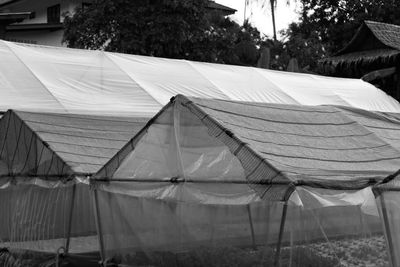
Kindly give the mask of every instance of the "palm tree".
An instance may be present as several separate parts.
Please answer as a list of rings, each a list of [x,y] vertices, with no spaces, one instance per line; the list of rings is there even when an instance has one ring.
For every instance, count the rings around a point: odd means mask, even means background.
[[[244,15],[245,21],[246,19],[246,7],[250,5],[252,3],[256,3],[262,6],[261,7],[263,10],[268,4],[269,2],[271,12],[273,29],[273,37],[276,42],[277,39],[276,30],[275,11],[277,3],[277,0],[244,0],[245,4],[245,8]],[[290,3],[290,0],[286,0],[286,2],[289,6]]]
[[[269,0],[270,4],[271,12],[273,27],[273,36],[275,42],[277,39],[276,32],[275,15],[275,11],[277,0]]]

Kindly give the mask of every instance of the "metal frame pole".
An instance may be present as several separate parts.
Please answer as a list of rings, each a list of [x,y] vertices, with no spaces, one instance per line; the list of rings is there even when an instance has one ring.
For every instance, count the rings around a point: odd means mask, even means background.
[[[105,257],[104,241],[103,237],[102,228],[100,217],[100,213],[98,200],[97,189],[95,188],[92,189],[94,206],[95,218],[96,226],[97,230],[97,234],[98,236],[100,249],[101,261],[101,266],[105,266],[104,264],[106,260]]]
[[[387,209],[384,198],[383,194],[380,192],[379,191],[379,195],[381,199],[380,201],[382,209],[382,213],[384,224],[384,228],[386,232],[386,236],[389,248],[390,259],[392,264],[390,265],[393,266],[397,266],[396,258],[395,257],[392,237],[390,228],[388,215],[387,213]]]
[[[76,191],[76,184],[74,183],[72,190],[72,197],[70,205],[71,205],[70,209],[68,226],[67,239],[66,241],[65,254],[68,254],[69,252],[70,242],[72,227],[73,212],[74,208]]]
[[[275,254],[274,263],[274,267],[279,267],[280,263],[280,254],[285,225],[287,216],[288,202],[291,195],[295,190],[296,186],[292,183],[287,189],[283,199],[285,201],[284,202],[281,219],[279,233],[278,241]]]
[[[282,242],[285,224],[286,220],[288,204],[288,199],[286,199],[284,204],[283,207],[281,220],[279,234],[278,241],[276,249],[274,261],[274,265],[275,267],[279,267],[280,263],[280,253]]]
[[[248,203],[247,208],[248,214],[250,227],[252,240],[253,249],[255,250],[257,249],[255,237],[254,230],[253,222],[252,218],[250,205]]]

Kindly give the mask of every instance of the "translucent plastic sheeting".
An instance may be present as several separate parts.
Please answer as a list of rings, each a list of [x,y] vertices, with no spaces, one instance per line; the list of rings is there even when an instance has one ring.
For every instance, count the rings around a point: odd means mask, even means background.
[[[102,190],[139,197],[153,197],[158,199],[177,200],[189,203],[218,204],[226,204],[230,205],[245,204],[260,200],[260,196],[247,184],[243,168],[240,162],[221,141],[211,137],[208,133],[208,128],[197,119],[178,110],[179,114],[172,110],[160,116],[155,124],[150,127],[131,153],[120,163],[119,167],[112,175],[111,179],[130,179],[136,181],[132,183],[113,183],[109,185],[100,185]],[[187,182],[184,187],[169,182],[175,177],[179,179],[184,178]],[[174,116],[179,116],[178,121],[174,120]],[[107,172],[106,176],[111,177]]]
[[[26,110],[48,110],[71,113],[135,115],[154,114],[176,94],[198,97],[257,102],[302,105],[341,105],[388,112],[400,112],[400,106],[398,102],[372,85],[361,80],[333,78],[313,75],[266,70],[255,68],[196,62],[95,51],[39,46],[0,41],[0,110],[4,111],[11,108]]]
[[[113,183],[109,185],[100,185],[102,190],[139,197],[153,197],[159,199],[173,199],[193,203],[213,204],[217,203],[230,205],[248,203],[260,200],[259,196],[246,183],[243,169],[237,158],[230,152],[228,148],[219,141],[210,137],[207,133],[207,128],[196,120],[186,121],[187,127],[179,127],[179,141],[174,133],[174,126],[170,124],[173,114],[172,112],[164,115],[158,119],[159,123],[152,125],[144,137],[137,145],[134,151],[121,163],[120,168],[112,175],[116,179],[121,178],[137,180],[141,182],[125,183]],[[168,183],[172,177],[186,177],[186,181],[193,181],[182,187],[178,184]],[[242,182],[243,184],[234,184],[227,187],[224,183],[233,182]],[[179,152],[177,148],[177,142],[179,142]],[[200,180],[205,183],[195,183]]]
[[[378,213],[373,215],[364,212],[362,205],[339,200],[344,197],[352,198],[356,194],[365,195],[365,192],[339,191],[334,195],[342,195],[333,202],[332,191],[323,192],[307,188],[308,192],[317,194],[331,205],[297,206],[292,204],[287,206],[284,213],[284,203],[280,202],[258,201],[243,205],[188,203],[188,202],[127,195],[108,191],[96,190],[100,209],[99,216],[105,256],[109,260],[131,266],[143,265],[164,266],[276,266],[312,266],[389,266],[388,250],[382,227],[382,220]],[[306,204],[308,197],[303,192],[296,195]],[[185,190],[186,184],[181,184],[180,189]],[[229,185],[224,186],[229,191]]]
[[[385,232],[388,243],[390,247],[392,266],[399,266],[400,262],[400,257],[399,253],[400,249],[400,198],[399,191],[382,191],[377,198],[378,206],[380,213],[382,217],[385,221]]]
[[[98,187],[103,191],[134,197],[152,198],[157,199],[183,201],[189,203],[197,203],[207,205],[213,205],[217,204],[226,205],[241,205],[260,201],[260,198],[255,191],[245,184],[230,185],[228,186],[224,184],[210,184],[186,183],[184,186],[179,184],[174,185],[167,182],[135,182],[131,183],[123,182],[112,182],[111,186],[102,184]]]
[[[259,172],[255,179],[248,179],[250,170],[258,170],[248,166],[260,159],[249,157],[239,161],[239,149],[232,149],[236,144],[232,134],[206,123],[207,116],[194,116],[182,106],[170,105],[139,135],[122,149],[95,177],[95,198],[98,209],[99,234],[101,238],[104,259],[132,266],[142,265],[163,266],[271,266],[347,266],[358,265],[389,266],[388,253],[380,216],[370,187],[359,190],[338,190],[296,186],[287,203],[271,200],[260,192],[270,193],[265,188],[280,188],[280,184],[261,184],[261,178],[268,179],[267,172]],[[224,142],[218,137],[225,134]],[[282,192],[288,192],[286,184]]]
[[[0,211],[2,215],[0,218],[0,246],[9,248],[33,252],[52,253],[56,253],[58,249],[62,247],[67,249],[72,253],[97,252],[99,248],[93,214],[94,213],[88,185],[79,185],[72,186],[60,186],[53,188],[47,188],[34,185],[24,185],[10,186],[5,189],[0,189]],[[68,242],[68,237],[72,237]]]
[[[232,180],[244,181],[244,173],[240,163],[238,160],[223,143],[211,137],[208,133],[208,128],[197,119],[183,112],[179,111],[180,121],[174,123],[173,113],[172,109],[171,112],[167,112],[157,119],[157,122],[150,127],[143,139],[140,140],[135,149],[121,164],[118,169],[113,175],[114,178],[129,178],[148,179],[161,178],[184,177],[189,180],[203,179],[220,181],[226,179]]]
[[[98,195],[100,211],[101,232],[103,237],[105,257],[119,263],[127,264],[131,266],[143,265],[162,266],[235,266],[256,266],[262,265],[271,266],[273,251],[265,246],[270,242],[276,243],[279,226],[279,216],[282,205],[277,203],[270,206],[265,203],[253,203],[249,205],[212,205],[192,204],[179,201],[169,201],[128,196],[99,190]],[[252,265],[242,264],[247,261],[251,261]]]
[[[378,215],[365,214],[360,205],[348,205],[333,205],[325,207],[315,208],[309,208],[293,206],[289,206],[287,210],[285,227],[281,243],[280,260],[280,266],[390,266],[389,251],[383,231],[382,223],[383,219]]]
[[[330,190],[317,188],[303,187],[297,187],[295,191],[291,194],[290,203],[293,205],[300,206],[306,209],[315,209],[334,206],[359,206],[363,213],[375,216],[378,216],[378,210],[376,205],[375,197],[370,186],[364,189],[355,191]]]

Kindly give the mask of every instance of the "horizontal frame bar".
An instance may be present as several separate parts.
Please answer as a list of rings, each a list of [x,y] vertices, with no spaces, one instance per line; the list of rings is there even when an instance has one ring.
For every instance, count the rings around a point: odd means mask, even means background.
[[[253,184],[272,185],[270,184],[283,185],[290,185],[294,183],[287,181],[260,181],[254,182],[238,180],[204,180],[206,179],[191,180],[174,177],[172,178],[161,179],[157,178],[150,179],[132,178],[115,178],[111,179],[107,178],[91,178],[90,181],[93,182],[109,183],[110,182],[131,182],[154,183],[200,183],[221,184],[247,184],[245,185]]]
[[[130,183],[128,182],[145,183],[170,183],[174,184],[183,183],[215,184],[234,184],[257,185],[275,185],[298,186],[307,186],[315,188],[327,189],[340,190],[360,190],[376,184],[380,181],[374,179],[370,179],[360,184],[350,185],[332,185],[324,184],[323,181],[306,181],[302,180],[294,181],[286,181],[266,180],[254,181],[228,180],[211,180],[199,179],[194,180],[184,179],[179,177],[165,178],[154,178],[150,179],[136,178],[95,178],[93,177],[89,179],[92,184],[97,182],[102,183],[123,182]]]

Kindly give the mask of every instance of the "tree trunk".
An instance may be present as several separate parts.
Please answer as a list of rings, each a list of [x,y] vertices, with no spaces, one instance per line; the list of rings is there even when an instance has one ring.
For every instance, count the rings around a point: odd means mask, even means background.
[[[272,19],[273,27],[273,36],[275,42],[277,39],[276,33],[275,16],[275,6],[274,4],[276,0],[270,0],[271,10]]]
[[[245,24],[246,20],[246,13],[247,9],[246,11],[247,7],[247,0],[244,0],[244,15],[243,26]]]

